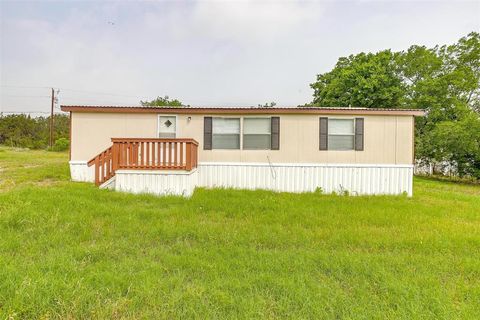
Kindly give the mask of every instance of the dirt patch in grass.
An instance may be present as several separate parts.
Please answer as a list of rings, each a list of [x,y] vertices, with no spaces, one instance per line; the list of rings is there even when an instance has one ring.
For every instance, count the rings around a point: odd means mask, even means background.
[[[27,168],[25,169],[32,168],[40,167],[43,165],[23,165],[22,168]]]
[[[52,179],[43,179],[45,180],[38,181],[33,183],[34,185],[42,187],[48,186],[52,186],[57,185],[60,183],[58,180]]]
[[[9,190],[15,187],[15,182],[13,180],[9,179],[3,179],[1,180],[0,181],[0,192],[4,192]]]

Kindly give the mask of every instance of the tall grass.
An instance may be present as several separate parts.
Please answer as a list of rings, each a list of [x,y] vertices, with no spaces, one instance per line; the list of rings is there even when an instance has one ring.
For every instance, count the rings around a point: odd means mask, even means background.
[[[9,148],[0,153],[0,221],[0,318],[205,318],[419,319],[479,319],[480,313],[480,187],[415,178],[414,197],[348,197],[313,194],[291,194],[260,191],[218,190],[198,189],[191,199],[126,194],[98,189],[90,184],[69,182],[66,155],[43,152],[14,152]]]

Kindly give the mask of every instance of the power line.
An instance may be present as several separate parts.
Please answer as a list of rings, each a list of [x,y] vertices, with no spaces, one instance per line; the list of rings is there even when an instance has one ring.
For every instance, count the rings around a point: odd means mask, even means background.
[[[107,97],[103,97],[97,96],[98,97],[93,96],[89,96],[73,97],[68,95],[62,94],[62,100],[86,100],[105,101],[124,101],[133,100],[137,101],[139,99],[130,98],[132,99],[117,97],[110,97],[112,98]]]
[[[50,114],[50,112],[40,111],[2,111],[4,110],[0,111],[0,114],[4,113],[13,114],[34,114],[32,113],[39,114]]]
[[[1,94],[0,97],[11,97],[28,98],[34,98],[45,97],[50,98],[50,96],[42,95],[5,95]]]
[[[83,90],[73,89],[61,87],[54,87],[55,89],[59,89],[62,91],[68,91],[72,92],[85,93],[99,95],[113,96],[142,99],[149,98],[155,95],[130,95],[115,93],[102,92],[87,90]],[[256,103],[236,102],[221,102],[209,100],[196,100],[194,101],[190,101],[190,104],[203,103],[210,103],[222,105],[256,105]],[[49,89],[52,87],[35,87],[38,88],[45,88]],[[71,99],[79,99],[77,98],[68,98]],[[62,98],[63,101],[67,98]],[[79,98],[82,99],[89,99],[87,98]],[[91,98],[97,101],[97,99]]]
[[[32,108],[32,105],[28,106],[22,106],[18,107],[17,105],[17,107],[10,105],[6,106],[7,107],[3,106],[0,106],[3,108],[1,109],[0,108],[0,112],[3,112],[3,110],[2,110],[4,108],[8,110],[12,110],[10,111],[17,109],[22,109],[22,108],[26,110],[32,110],[28,108]],[[15,111],[18,112],[22,112],[22,110],[17,110],[19,111]]]
[[[151,96],[149,95],[129,95],[114,93],[100,92],[87,90],[83,90],[73,89],[61,87],[53,87],[54,89],[59,89],[65,91],[94,94],[100,95],[119,96],[125,97],[140,98],[145,98]],[[52,87],[28,86],[17,86],[5,85],[1,85],[1,87],[18,88],[22,88],[51,89]]]
[[[100,95],[119,96],[125,97],[140,98],[145,98],[149,96],[147,95],[129,95],[112,93],[100,92],[91,91],[87,90],[83,90],[71,89],[59,87],[58,89],[66,91],[78,92],[83,93],[91,93]]]
[[[130,95],[114,93],[101,92],[86,90],[82,90],[60,87],[53,87],[54,89],[59,89],[62,91],[72,92],[85,93],[92,95],[98,95],[113,96],[140,99],[147,99],[154,95]],[[185,104],[203,104],[228,105],[256,105],[259,103],[233,102],[234,101],[228,102],[213,101],[211,100],[197,100],[191,101]],[[117,102],[110,100],[101,100],[104,102],[100,102],[100,100],[92,97],[92,98],[84,97],[86,98],[74,98],[62,97],[61,99],[62,101],[69,100],[78,100],[83,99],[94,100],[90,103],[95,103],[96,100],[99,103],[105,103],[105,101],[112,104],[130,104],[132,103]],[[18,86],[2,85],[2,87],[27,88],[34,88],[51,89],[52,87],[30,86]],[[44,97],[51,97],[49,96],[41,96]]]
[[[4,87],[17,88],[31,88],[40,89],[38,88],[45,89],[49,89],[52,87],[48,87],[32,86],[24,86],[8,85],[0,85],[0,87]]]

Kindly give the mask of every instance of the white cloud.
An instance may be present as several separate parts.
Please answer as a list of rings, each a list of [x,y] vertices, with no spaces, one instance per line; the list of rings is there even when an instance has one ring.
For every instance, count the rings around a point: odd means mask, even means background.
[[[62,4],[52,13],[48,4],[1,4],[0,55],[0,81],[2,85],[9,84],[39,86],[52,86],[101,92],[112,92],[123,96],[112,96],[62,91],[60,95],[64,103],[121,103],[136,104],[142,95],[153,96],[167,94],[180,99],[186,103],[204,105],[221,105],[255,104],[274,101],[282,105],[295,105],[311,101],[310,82],[314,81],[316,74],[327,71],[332,68],[338,57],[361,51],[377,51],[385,48],[404,49],[413,44],[425,44],[429,46],[454,42],[474,29],[480,29],[478,11],[480,4],[471,2],[450,4],[446,3],[313,2],[245,1],[213,2],[195,2],[135,3],[105,3],[100,5],[88,3]],[[30,101],[6,97],[13,89],[1,89],[0,105],[4,110],[8,107],[48,109],[48,99]]]
[[[204,32],[209,36],[222,40],[249,42],[273,42],[279,39],[286,38],[318,21],[324,12],[324,5],[319,2],[289,2],[267,1],[233,1],[228,3],[222,2],[198,2],[195,7],[192,17],[192,24]]]

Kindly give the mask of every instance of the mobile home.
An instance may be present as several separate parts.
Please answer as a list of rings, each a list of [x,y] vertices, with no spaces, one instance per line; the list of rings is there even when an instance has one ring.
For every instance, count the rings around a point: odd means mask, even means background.
[[[288,107],[258,107],[236,108],[214,107],[141,107],[101,106],[61,106],[62,110],[70,113],[71,133],[70,168],[72,180],[93,182],[102,187],[109,187],[116,190],[137,193],[169,194],[190,196],[196,187],[218,188],[261,189],[290,192],[310,192],[320,189],[324,192],[347,192],[354,195],[371,194],[412,194],[412,187],[414,156],[414,117],[424,115],[422,110],[391,109]]]

